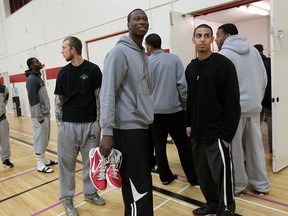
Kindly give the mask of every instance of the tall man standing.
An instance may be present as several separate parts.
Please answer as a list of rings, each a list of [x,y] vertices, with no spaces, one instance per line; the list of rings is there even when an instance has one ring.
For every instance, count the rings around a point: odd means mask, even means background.
[[[264,96],[265,90],[267,83],[267,77],[265,68],[262,60],[258,52],[253,46],[249,44],[247,38],[238,34],[238,29],[234,24],[229,23],[220,26],[217,31],[217,35],[216,42],[220,53],[230,59],[235,66],[238,78],[240,93],[241,116],[237,131],[232,142],[232,149],[233,161],[235,169],[235,192],[236,196],[242,195],[245,191],[247,185],[250,184],[255,192],[261,195],[263,195],[269,192],[269,183],[266,170],[265,156],[260,125],[260,113],[262,109],[261,103]],[[244,164],[244,156],[246,162]]]
[[[120,171],[122,178],[122,194],[125,206],[125,215],[149,216],[153,216],[152,179],[150,171],[150,159],[149,144],[150,140],[149,131],[149,126],[153,121],[153,108],[151,98],[151,86],[147,69],[147,58],[144,47],[142,45],[143,39],[148,30],[149,25],[146,13],[140,9],[134,9],[127,17],[129,36],[122,36],[115,46],[107,55],[104,62],[103,77],[102,86],[100,96],[100,122],[103,136],[100,142],[100,151],[106,158],[113,147],[122,153],[123,159]]]
[[[146,50],[150,54],[148,64],[148,69],[152,85],[152,99],[154,111],[154,121],[152,125],[153,142],[155,147],[156,156],[160,179],[164,185],[170,184],[173,180],[177,178],[177,175],[173,174],[169,166],[166,149],[168,132],[170,134],[177,148],[182,167],[189,183],[192,185],[198,184],[198,181],[194,166],[190,141],[187,137],[185,126],[185,115],[187,91],[187,86],[183,64],[178,56],[170,53],[166,53],[161,48],[162,41],[160,36],[154,33],[148,35],[145,39]]]
[[[99,142],[100,128],[97,122],[97,94],[101,86],[102,76],[100,69],[97,65],[82,58],[82,42],[76,37],[71,36],[64,39],[62,46],[62,54],[66,61],[71,62],[60,70],[56,81],[55,94],[55,105],[56,119],[58,126],[58,136],[57,140],[58,148],[59,172],[60,192],[60,199],[62,199],[66,214],[70,216],[79,215],[73,204],[73,197],[75,193],[75,169],[78,153],[81,151],[83,163],[83,189],[85,201],[101,206],[105,204],[105,200],[98,195],[96,189],[90,179],[89,174],[90,163],[89,156],[90,149],[97,147]]]
[[[229,59],[217,53],[212,53],[211,46],[214,40],[212,28],[204,23],[195,28],[193,36],[193,41],[197,50],[198,58],[192,60],[186,69],[186,77],[188,85],[186,118],[186,131],[188,136],[191,137],[194,162],[201,190],[207,202],[206,206],[194,210],[193,213],[196,216],[211,214],[215,214],[221,216],[233,216],[235,211],[233,165],[231,160],[231,142],[235,134],[238,124],[240,115],[239,92],[237,77],[234,65]]]
[[[26,84],[27,94],[28,92],[29,106],[31,115],[33,131],[34,141],[33,146],[36,157],[37,163],[37,168],[38,172],[47,173],[51,173],[55,171],[48,166],[54,165],[59,163],[56,161],[46,159],[45,154],[46,149],[48,145],[50,137],[50,102],[45,84],[41,77],[42,63],[36,58],[32,57],[27,60],[27,65],[29,69],[24,72],[27,78]]]

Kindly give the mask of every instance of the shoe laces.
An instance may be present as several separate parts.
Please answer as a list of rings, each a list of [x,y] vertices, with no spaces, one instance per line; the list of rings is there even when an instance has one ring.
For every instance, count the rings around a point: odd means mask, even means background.
[[[87,198],[91,200],[99,200],[100,198],[100,196],[96,193],[92,194],[86,195]]]
[[[97,177],[98,180],[102,180],[106,178],[107,164],[108,163],[106,159],[105,160],[104,156],[101,155],[99,151],[99,154],[101,159],[99,161],[99,165],[98,167],[99,171]]]
[[[65,198],[63,199],[64,203],[64,206],[70,209],[73,209],[74,208],[74,204],[73,203],[72,198],[68,197],[69,198]]]
[[[114,179],[118,179],[119,168],[120,168],[122,160],[121,156],[121,152],[120,154],[117,150],[114,150],[111,155],[109,159],[110,159],[110,166],[112,170],[113,177]]]

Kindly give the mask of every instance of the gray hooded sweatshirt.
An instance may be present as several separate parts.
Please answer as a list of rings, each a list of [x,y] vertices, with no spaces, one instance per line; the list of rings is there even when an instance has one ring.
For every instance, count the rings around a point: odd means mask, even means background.
[[[113,135],[113,128],[120,129],[147,129],[153,121],[153,107],[151,97],[151,86],[147,68],[147,58],[143,46],[141,50],[129,36],[122,36],[115,46],[106,56],[104,62],[102,85],[100,93],[100,127],[101,125],[103,135]]]
[[[6,106],[8,102],[7,100],[6,102],[7,93],[8,95],[8,90],[6,86],[0,83],[0,121],[4,119],[5,118],[6,110]]]
[[[28,95],[30,112],[31,114],[31,118],[37,118],[38,121],[42,121],[45,117],[50,117],[50,101],[48,95],[47,89],[46,89],[44,81],[41,79],[41,75],[40,73],[35,71],[28,70],[24,72],[27,78],[26,85],[26,87]]]
[[[241,113],[245,115],[252,115],[259,114],[262,109],[261,102],[264,96],[265,90],[267,83],[267,77],[264,65],[260,55],[257,49],[250,45],[246,37],[239,35],[233,35],[226,38],[219,53],[225,56],[231,60],[235,66],[238,78],[240,94]]]
[[[148,67],[150,76],[152,83],[152,98],[154,109],[154,114],[169,114],[178,112],[186,108],[187,86],[184,68],[182,63],[179,57],[173,54],[169,53],[165,53],[162,49],[158,49],[153,51],[149,57]]]

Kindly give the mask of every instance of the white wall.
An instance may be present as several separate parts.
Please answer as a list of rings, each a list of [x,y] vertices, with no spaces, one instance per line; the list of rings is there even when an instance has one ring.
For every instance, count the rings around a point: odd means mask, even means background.
[[[10,15],[7,6],[8,0],[0,0],[0,72],[8,72],[10,76],[14,74],[24,73],[27,68],[26,61],[29,57],[35,56],[45,65],[46,69],[60,67],[68,63],[61,57],[61,45],[64,38],[69,35],[73,35],[79,37],[83,42],[97,38],[99,38],[119,32],[127,30],[127,16],[130,11],[136,8],[140,8],[146,11],[149,18],[150,26],[148,34],[154,32],[159,34],[162,38],[163,43],[162,48],[171,50],[171,40],[170,11],[173,11],[184,14],[229,2],[233,2],[233,0],[211,0],[207,1],[199,0],[112,0],[33,0],[19,10]],[[106,53],[99,51],[104,44],[112,48],[115,43],[105,43],[99,41],[93,44],[95,50],[89,50],[89,54],[94,55],[90,60],[102,66],[103,60]],[[23,115],[30,116],[25,83],[15,83],[19,90]],[[54,96],[55,80],[47,80],[47,87],[52,107],[52,117],[54,120]],[[83,53],[83,57],[86,58],[86,49],[84,45]],[[10,107],[8,111],[13,112]],[[6,83],[10,89],[9,83]]]
[[[264,54],[266,55],[270,55],[270,31],[269,33],[270,27],[270,19],[269,17],[265,17],[260,19],[259,19],[241,23],[236,23],[239,33],[240,34],[246,36],[251,44],[253,45],[258,44],[263,44],[265,51],[264,49]]]

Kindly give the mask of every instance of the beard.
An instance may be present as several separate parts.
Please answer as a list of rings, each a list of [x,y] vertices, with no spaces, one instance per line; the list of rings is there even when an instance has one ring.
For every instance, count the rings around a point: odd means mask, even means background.
[[[70,55],[66,57],[64,55],[65,60],[68,62],[70,62],[73,58],[73,57],[70,53]]]

